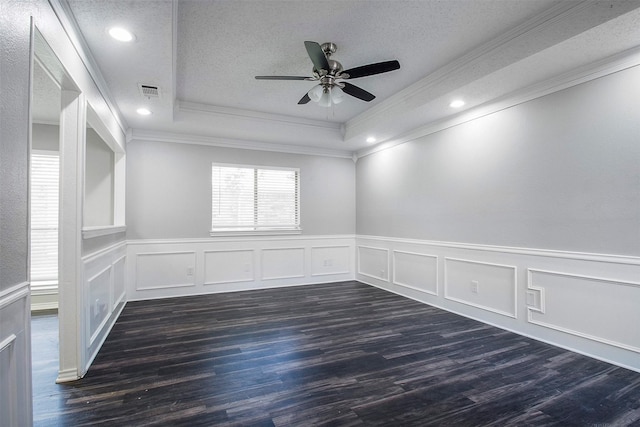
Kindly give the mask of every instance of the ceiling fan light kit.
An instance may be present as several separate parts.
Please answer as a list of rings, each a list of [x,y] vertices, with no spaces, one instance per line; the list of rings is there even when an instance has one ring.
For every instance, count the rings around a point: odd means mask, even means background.
[[[333,43],[325,43],[321,45],[312,41],[304,41],[305,47],[314,66],[311,77],[295,76],[255,76],[259,80],[303,80],[320,82],[301,98],[298,104],[305,104],[312,101],[323,107],[329,107],[334,104],[338,104],[343,101],[345,93],[356,98],[369,102],[375,99],[374,95],[361,88],[347,82],[337,81],[363,77],[388,72],[401,68],[399,62],[395,60],[365,65],[347,70],[343,70],[341,63],[335,60],[331,59],[331,55],[336,52],[337,46]]]

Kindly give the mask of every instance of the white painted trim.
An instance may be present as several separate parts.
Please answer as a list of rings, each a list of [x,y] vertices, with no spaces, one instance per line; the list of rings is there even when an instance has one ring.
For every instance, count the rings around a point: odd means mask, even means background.
[[[512,318],[517,319],[517,288],[518,290],[517,281],[517,268],[516,266],[493,263],[450,257],[444,257],[444,298],[453,301],[491,312]],[[450,296],[448,290],[448,276],[447,261],[454,261],[472,264],[485,265],[513,270],[514,309],[512,313],[507,312],[479,304],[476,304],[470,301],[457,298]]]
[[[440,275],[439,260],[439,256],[435,255],[414,252],[398,250],[392,250],[393,272],[392,284],[404,287],[431,295],[435,296],[439,296],[439,279]],[[422,256],[428,258],[434,258],[436,261],[436,293],[425,289],[418,288],[414,286],[403,283],[396,280],[396,261],[395,254],[398,253],[402,253],[410,255]]]
[[[299,228],[297,229],[286,229],[264,230],[250,230],[242,231],[238,230],[234,231],[222,231],[210,230],[210,237],[229,237],[252,236],[261,236],[294,235],[301,235],[303,230]]]
[[[527,321],[530,323],[576,336],[605,344],[640,353],[640,347],[637,347],[592,335],[571,329],[533,319],[533,312],[541,312],[528,307],[528,316]],[[580,279],[584,279],[617,285],[636,287],[640,288],[640,282],[634,282],[577,274],[538,269],[528,268],[528,288],[535,289],[545,289],[533,286],[533,273],[540,273],[559,276],[576,278]]]
[[[390,272],[390,250],[386,248],[377,247],[362,245],[357,245],[357,274],[368,277],[387,282],[389,282],[391,277]],[[371,275],[361,271],[360,259],[361,261],[360,250],[362,248],[369,249],[378,250],[386,252],[386,272],[387,278]]]
[[[300,278],[305,278],[307,275],[306,260],[307,256],[306,249],[303,245],[302,247],[283,247],[265,248],[260,251],[260,281],[277,280],[289,279]],[[265,253],[270,252],[283,251],[287,250],[301,250],[303,255],[302,274],[300,275],[282,276],[266,277],[264,274],[264,264],[265,266],[264,257]]]
[[[136,129],[131,129],[127,134],[127,143],[136,141],[161,142],[187,144],[251,150],[273,152],[308,155],[343,158],[352,158],[352,152],[348,150],[338,150],[319,147],[270,143],[210,136],[202,136],[186,134],[182,134]]]
[[[204,274],[203,274],[203,286],[215,285],[233,283],[238,283],[255,281],[255,269],[254,269],[256,257],[256,249],[252,248],[246,248],[248,249],[212,250],[204,250],[203,253]],[[206,257],[207,253],[229,253],[232,252],[250,252],[252,260],[251,269],[251,279],[234,280],[220,281],[210,282],[204,281],[206,277],[207,267]]]
[[[406,132],[374,146],[364,148],[355,152],[354,154],[358,159],[396,146],[416,140],[443,130],[454,127],[515,106],[598,78],[636,66],[640,64],[640,47],[636,47],[589,64],[515,91],[468,110],[456,115],[432,122]]]
[[[58,304],[57,302],[37,303],[32,302],[31,305],[31,312],[48,311],[54,310],[58,310]]]
[[[136,287],[135,291],[146,291],[155,290],[168,289],[183,288],[194,287],[196,286],[195,282],[193,283],[188,283],[174,284],[166,286],[158,286],[139,288],[141,287]]]
[[[535,269],[527,268],[527,286],[526,297],[527,301],[525,305],[528,313],[528,318],[531,319],[531,312],[535,311],[542,314],[545,314],[545,289],[541,287],[533,286],[533,280],[532,273]],[[535,296],[537,293],[537,304],[530,304],[528,300],[528,296],[531,295]]]
[[[301,126],[334,130],[339,132],[342,124],[333,122],[309,119],[292,116],[241,109],[231,107],[227,107],[177,100],[177,111],[184,112],[210,115],[214,117],[231,117],[244,119],[257,120],[265,122],[274,122],[280,125],[286,125],[298,127]]]
[[[522,336],[557,347],[577,353],[585,356],[640,373],[640,369],[636,367],[624,364],[612,359],[601,357],[564,344],[558,341],[550,340],[526,333],[516,329],[507,327],[503,325],[478,317],[469,314],[458,310],[443,306],[437,303],[429,302],[428,304],[421,300],[409,295],[401,293],[393,289],[384,287],[372,282],[367,282],[360,280],[363,283],[380,289],[389,292],[411,299],[422,304],[424,304],[473,320]]]
[[[416,101],[410,101],[423,93],[428,92],[453,76],[459,75],[469,69],[480,66],[486,62],[492,52],[507,51],[512,46],[518,46],[524,37],[529,37],[533,34],[546,32],[549,26],[568,17],[586,7],[588,2],[583,2],[577,5],[567,2],[560,2],[510,30],[505,32],[470,51],[445,65],[424,78],[393,95],[383,102],[369,109],[349,121],[346,127],[355,127],[362,126],[382,115],[387,114],[392,110],[401,108],[405,105],[414,105]]]
[[[555,250],[528,248],[511,247],[491,245],[436,241],[377,236],[361,235],[356,235],[356,239],[367,240],[382,241],[394,243],[418,245],[441,247],[449,248],[491,252],[496,252],[525,255],[588,261],[629,265],[640,265],[640,257],[623,255],[604,254],[600,254]]]
[[[1,353],[10,347],[12,347],[17,337],[16,335],[12,333],[0,343],[0,353]]]
[[[104,318],[98,326],[92,336],[89,327],[91,319],[89,314],[91,306],[91,301],[86,301],[85,299],[84,303],[86,319],[88,320],[87,324],[85,325],[87,334],[88,342],[87,348],[90,348],[99,334],[101,333],[103,328],[105,324],[111,316],[112,312],[112,307],[109,307],[109,315]],[[86,284],[89,289],[87,291],[87,295],[89,295],[89,291],[91,287],[91,282],[100,276],[108,272],[110,285],[113,279],[112,270],[113,266],[114,265],[110,264],[101,270],[90,278],[86,280]],[[111,302],[109,300],[109,305]]]
[[[118,263],[123,262],[123,274],[122,278],[123,282],[123,291],[119,296],[113,295],[113,301],[111,309],[115,308],[119,304],[125,300],[126,296],[126,264],[127,254],[121,256],[111,263],[111,267],[115,272],[115,268]],[[116,280],[115,274],[116,273],[112,274],[112,283],[111,290],[115,291],[115,278]]]
[[[30,287],[29,282],[23,282],[0,291],[0,310],[6,306],[26,297],[30,295]]]
[[[142,239],[128,240],[127,244],[132,246],[137,245],[155,245],[178,244],[198,244],[236,242],[282,241],[318,240],[355,239],[356,235],[283,235],[281,236],[237,236],[233,237],[229,236],[224,238],[196,238],[156,239]]]
[[[348,245],[329,245],[325,246],[310,246],[311,257],[313,260],[313,249],[341,249],[345,248],[349,250],[352,247]],[[313,273],[313,267],[310,276],[313,277],[348,274],[351,272],[348,268],[346,271],[323,273]],[[351,253],[347,260],[347,265],[351,265]]]
[[[161,252],[150,252],[136,253],[135,272],[135,282],[136,286],[135,290],[138,291],[154,290],[163,289],[183,288],[190,287],[196,287],[195,279],[192,283],[173,284],[168,286],[160,286],[146,287],[142,288],[138,287],[138,283],[139,271],[138,272],[139,264],[138,259],[142,256],[172,255],[192,254],[194,258],[194,279],[195,277],[195,272],[197,269],[197,258],[196,251],[165,251]]]
[[[77,54],[86,68],[89,75],[101,94],[112,115],[123,133],[125,132],[128,127],[117,105],[113,100],[109,87],[82,34],[71,10],[66,0],[49,0],[50,5],[67,35]]]
[[[83,256],[81,261],[85,264],[92,262],[99,258],[108,254],[124,248],[126,249],[127,242],[123,240],[107,247],[98,250],[89,254]]]
[[[121,233],[126,231],[126,225],[111,225],[107,226],[100,226],[82,227],[82,235],[83,239],[87,239],[114,234]]]
[[[62,370],[58,372],[58,375],[55,382],[57,384],[76,381],[80,378],[76,369],[65,369],[67,370]]]

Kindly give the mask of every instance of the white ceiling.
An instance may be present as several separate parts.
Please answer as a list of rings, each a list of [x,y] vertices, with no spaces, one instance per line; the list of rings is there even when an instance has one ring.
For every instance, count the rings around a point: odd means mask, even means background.
[[[599,60],[640,46],[640,0],[625,1],[519,0],[373,0],[263,1],[235,0],[215,1],[193,0],[66,0],[65,7],[69,9],[132,136],[172,135],[176,139],[188,137],[240,146],[263,144],[352,153],[366,147],[366,136],[375,135],[380,143],[394,139],[415,129],[460,113],[447,107],[452,98],[461,97],[467,101],[466,109],[479,106]],[[302,43],[307,40],[337,43],[338,51],[332,56],[346,68],[397,58],[402,67],[396,71],[350,81],[377,96],[370,104],[352,97],[328,110],[313,103],[298,106],[297,101],[315,84],[309,81],[255,81],[254,75],[311,75],[312,64]],[[116,25],[126,27],[135,34],[135,42],[125,44],[109,38],[107,28]],[[161,99],[145,99],[138,91],[138,83],[158,85],[162,93]],[[134,113],[139,106],[148,106],[154,113],[146,118]]]

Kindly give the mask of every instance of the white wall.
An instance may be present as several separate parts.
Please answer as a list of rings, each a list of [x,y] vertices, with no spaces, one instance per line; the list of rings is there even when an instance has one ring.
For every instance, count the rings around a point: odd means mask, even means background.
[[[127,153],[127,236],[129,240],[127,274],[129,299],[144,299],[346,280],[354,279],[355,185],[355,165],[351,159],[269,152],[172,143],[136,141],[129,143]],[[211,162],[300,168],[300,197],[302,234],[298,236],[253,236],[233,238],[210,237],[211,213]]]
[[[114,225],[114,153],[104,141],[93,129],[88,127],[86,131],[85,182],[84,216],[83,227]]]
[[[351,234],[355,233],[355,167],[351,159],[281,153],[159,142],[134,141],[127,145],[127,237],[131,239],[184,238],[208,238],[211,226],[211,162],[270,166],[293,167],[300,169],[301,224],[304,235]]]
[[[640,67],[636,66],[421,138],[359,159],[357,166],[357,278],[362,281],[488,323],[640,371],[640,309],[640,112],[637,99],[629,94],[640,82]]]
[[[631,95],[640,80],[640,66],[549,95],[360,159],[357,164],[357,230],[358,234],[598,253],[640,256],[640,143],[640,115],[637,97]]]

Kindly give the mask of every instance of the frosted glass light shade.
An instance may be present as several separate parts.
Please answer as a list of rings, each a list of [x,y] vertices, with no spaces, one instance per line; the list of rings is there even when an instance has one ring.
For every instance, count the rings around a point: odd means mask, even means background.
[[[341,103],[344,99],[344,92],[340,89],[337,87],[333,87],[331,90],[331,100],[333,104],[337,104]]]
[[[308,93],[308,95],[311,100],[315,102],[319,102],[323,94],[323,87],[320,85],[315,85]]]
[[[331,104],[331,98],[330,91],[328,90],[323,90],[322,96],[318,102],[319,105],[323,107],[329,107]]]

